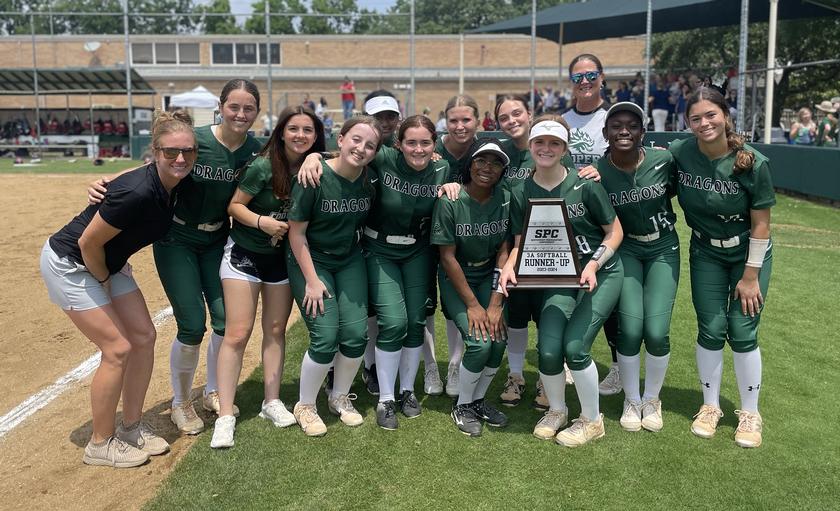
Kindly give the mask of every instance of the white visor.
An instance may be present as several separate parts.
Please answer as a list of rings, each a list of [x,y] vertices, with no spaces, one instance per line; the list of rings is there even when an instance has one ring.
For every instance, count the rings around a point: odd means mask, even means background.
[[[506,166],[510,164],[510,159],[497,143],[493,142],[490,142],[483,145],[471,155],[474,158],[479,155],[485,153],[489,153],[494,154],[500,158],[504,164]]]
[[[379,96],[370,99],[365,103],[364,110],[369,115],[373,115],[385,111],[392,111],[400,115],[399,105],[395,98],[388,96]]]
[[[555,121],[541,121],[531,128],[529,137],[529,141],[541,136],[550,136],[561,140],[565,143],[568,143],[568,131],[563,125]]]

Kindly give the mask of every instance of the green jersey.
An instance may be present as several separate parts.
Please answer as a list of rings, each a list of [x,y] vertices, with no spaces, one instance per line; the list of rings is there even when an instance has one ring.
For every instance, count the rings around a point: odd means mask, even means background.
[[[663,149],[645,148],[644,160],[634,172],[626,172],[613,165],[608,157],[599,159],[597,167],[602,179],[602,183],[619,218],[625,234],[643,236],[658,233],[666,234],[674,231],[676,216],[672,208],[670,197],[676,193],[676,165],[673,157],[669,151]]]
[[[259,215],[268,216],[281,221],[287,221],[291,202],[289,198],[280,199],[275,196],[272,185],[272,172],[270,160],[264,157],[258,157],[251,163],[241,175],[238,188],[253,197],[247,207],[251,211]],[[269,254],[283,251],[286,241],[273,241],[269,235],[259,229],[242,224],[234,219],[230,236],[234,242],[248,250],[257,253]]]
[[[443,142],[443,137],[439,137],[435,146],[435,152],[440,155],[449,163],[450,173],[447,182],[454,182],[461,183],[462,181],[461,176],[463,172],[470,155],[468,150],[461,158],[457,158],[450,153],[446,148]]]
[[[461,267],[468,282],[476,284],[491,275],[495,266],[498,251],[507,238],[509,230],[511,197],[509,191],[497,185],[491,198],[484,204],[477,203],[462,187],[457,201],[452,201],[444,196],[437,200],[433,213],[431,243],[435,245],[454,245],[456,249],[456,258]]]
[[[313,261],[329,268],[340,268],[344,260],[357,250],[364,224],[370,210],[374,192],[364,173],[352,182],[337,174],[324,160],[322,164],[323,170],[319,186],[303,188],[294,180],[292,191],[292,206],[288,215],[289,221],[308,222],[306,236]]]
[[[686,216],[686,224],[706,238],[726,239],[746,233],[751,229],[750,209],[767,209],[775,204],[775,196],[771,178],[768,159],[752,147],[744,146],[755,154],[755,163],[750,171],[735,175],[733,169],[735,158],[734,152],[716,160],[709,160],[699,149],[696,137],[673,141],[669,149],[674,156],[678,165],[678,198]]]
[[[526,179],[532,174],[535,165],[529,149],[518,149],[512,139],[502,140],[502,148],[510,159],[510,163],[503,177],[502,185],[513,193],[517,193],[521,188]]]
[[[410,257],[419,251],[429,247],[431,216],[440,187],[447,182],[449,175],[449,164],[444,160],[430,163],[425,169],[418,171],[409,166],[401,152],[389,147],[382,147],[369,167],[369,180],[376,190],[376,195],[366,225],[365,245],[371,252],[390,258]],[[412,244],[393,243],[388,241],[387,237],[393,237],[392,242],[399,238],[405,241],[412,239],[416,241]]]
[[[568,217],[574,234],[581,265],[585,265],[605,237],[601,226],[612,224],[616,215],[605,190],[599,183],[579,177],[576,171],[569,169],[566,178],[552,190],[547,190],[535,182],[533,176],[526,180],[520,193],[513,196],[513,205],[511,215],[511,226],[514,233],[521,234],[524,226],[524,218],[529,198],[565,198]]]
[[[195,129],[195,139],[198,146],[198,157],[189,178],[183,181],[184,190],[178,197],[178,202],[175,206],[175,216],[190,224],[215,223],[228,220],[227,208],[236,186],[236,171],[242,168],[263,148],[258,140],[249,135],[236,151],[231,151],[217,140],[209,126],[202,126]]]

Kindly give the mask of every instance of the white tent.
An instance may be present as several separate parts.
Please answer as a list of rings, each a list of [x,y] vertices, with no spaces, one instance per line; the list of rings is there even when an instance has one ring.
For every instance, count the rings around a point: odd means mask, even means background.
[[[175,95],[170,98],[170,106],[174,107],[197,108],[205,108],[216,109],[219,103],[218,97],[213,94],[207,89],[202,86],[199,86],[187,92]]]

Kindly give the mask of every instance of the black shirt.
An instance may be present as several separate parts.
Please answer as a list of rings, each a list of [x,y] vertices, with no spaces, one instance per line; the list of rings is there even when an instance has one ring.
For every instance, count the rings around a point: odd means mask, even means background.
[[[151,164],[129,171],[113,180],[109,185],[103,201],[99,204],[89,206],[49,239],[50,247],[61,257],[67,257],[71,260],[80,264],[84,264],[78,242],[81,235],[98,211],[103,220],[121,231],[105,244],[105,258],[109,274],[115,274],[125,265],[129,257],[144,247],[163,237],[169,229],[172,222],[177,186],[170,197],[160,180],[155,164]]]

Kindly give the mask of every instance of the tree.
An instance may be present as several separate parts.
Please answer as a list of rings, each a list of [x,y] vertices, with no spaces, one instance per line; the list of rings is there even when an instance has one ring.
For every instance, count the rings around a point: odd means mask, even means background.
[[[265,34],[265,17],[264,13],[265,5],[265,0],[260,0],[253,3],[253,14],[246,20],[245,27],[245,32],[255,34]],[[269,0],[269,9],[272,14],[289,13],[303,13],[307,10],[299,0]],[[270,21],[270,29],[272,34],[292,34],[296,33],[293,17],[284,16],[271,16]]]
[[[715,71],[732,67],[737,68],[739,31],[738,26],[709,29],[701,29],[654,35],[651,52],[657,68],[665,72],[711,74]],[[836,37],[840,29],[840,17],[783,21],[778,24],[776,56],[779,63],[803,63],[837,58],[840,53],[840,38]],[[827,64],[784,70],[774,92],[773,117],[774,125],[778,122],[782,109],[807,106],[840,94],[840,64]],[[766,64],[767,23],[751,24],[749,31],[748,68],[764,68]]]
[[[193,12],[192,0],[129,0],[129,12],[136,12],[141,14],[130,16],[130,29],[132,34],[166,34],[189,33],[197,26],[199,19],[188,16],[178,16],[177,13],[189,13]],[[143,13],[171,13],[173,16],[143,16]]]
[[[313,34],[333,34],[348,33],[353,31],[355,20],[355,16],[358,12],[358,7],[355,0],[310,0],[310,12],[314,14],[331,14],[336,16],[303,17],[300,26],[300,33]]]
[[[200,12],[207,14],[228,14],[228,16],[204,16],[202,19],[202,32],[206,34],[236,34],[241,33],[241,29],[236,23],[235,17],[231,14],[231,9],[229,0],[213,0],[209,6],[204,6],[200,7]]]
[[[56,16],[54,24],[54,33],[81,34],[120,34],[124,32],[122,16],[68,16]],[[121,0],[59,0],[53,3],[53,10],[59,12],[81,12],[85,13],[100,12],[123,12]]]

